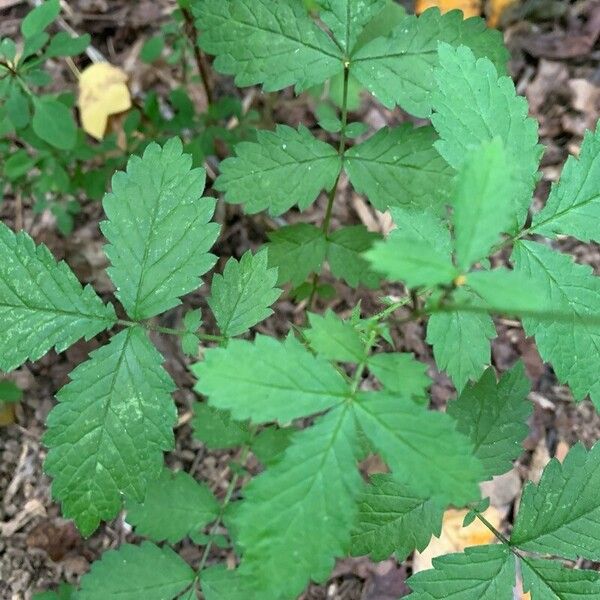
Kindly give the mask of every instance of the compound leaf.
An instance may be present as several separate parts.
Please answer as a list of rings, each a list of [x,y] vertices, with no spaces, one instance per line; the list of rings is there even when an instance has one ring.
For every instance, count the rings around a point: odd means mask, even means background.
[[[54,478],[52,488],[53,496],[62,502],[64,516],[73,518],[83,535],[90,535],[101,521],[114,517],[120,509],[123,494],[140,501],[144,498],[148,484],[160,474],[162,467],[162,452],[173,447],[173,428],[176,422],[176,410],[170,395],[176,387],[162,366],[163,358],[150,342],[144,330],[138,327],[131,327],[113,337],[110,343],[91,353],[90,358],[71,372],[71,382],[61,389],[57,396],[59,403],[49,414],[44,442],[50,449],[45,464],[46,471]]]
[[[455,419],[458,431],[466,435],[474,445],[474,452],[484,466],[485,475],[489,478],[505,473],[512,468],[512,463],[522,452],[521,444],[527,435],[529,430],[526,423],[532,412],[532,404],[526,400],[531,386],[525,374],[523,363],[519,362],[512,370],[505,373],[498,382],[493,368],[487,369],[479,381],[465,388],[457,400],[450,402],[447,409],[448,414]]]
[[[356,328],[350,322],[341,320],[333,311],[329,310],[323,316],[311,313],[308,314],[310,328],[305,329],[303,333],[313,350],[319,355],[327,359],[343,362],[361,363],[366,357],[365,344]]]
[[[600,575],[597,571],[578,569],[570,569],[555,561],[531,558],[520,560],[523,579],[523,590],[529,592],[533,600],[552,600],[556,599],[565,600],[581,600],[586,598],[592,600],[600,597]]]
[[[250,440],[250,435],[247,423],[233,420],[229,412],[216,409],[208,404],[199,402],[194,405],[194,417],[191,423],[194,430],[194,436],[205,444],[210,449],[225,449],[243,445]]]
[[[108,219],[101,224],[102,231],[110,243],[104,250],[112,265],[107,271],[117,289],[116,295],[132,319],[147,319],[180,304],[179,298],[199,287],[201,276],[212,267],[216,259],[208,251],[218,236],[219,226],[209,222],[214,213],[215,199],[201,197],[204,188],[205,174],[204,169],[192,169],[192,156],[183,153],[182,142],[177,138],[172,138],[162,148],[154,142],[147,147],[142,158],[133,155],[128,163],[126,172],[117,172],[112,181],[112,192],[104,197],[103,206]]]
[[[368,368],[388,391],[395,392],[418,399],[426,399],[426,390],[432,383],[427,373],[427,365],[416,360],[411,353],[378,353],[369,357],[367,361]]]
[[[346,554],[350,540],[350,533],[356,510],[356,499],[362,487],[362,481],[357,469],[357,432],[352,408],[346,405],[337,408],[317,421],[315,425],[294,435],[290,446],[281,460],[252,481],[244,490],[244,500],[230,518],[234,526],[237,544],[243,552],[240,573],[256,580],[264,592],[253,597],[269,600],[284,597],[297,597],[310,578],[318,582],[326,579],[334,565],[334,558]]]
[[[314,356],[293,337],[289,337],[283,342],[258,334],[253,342],[234,339],[224,348],[211,348],[206,350],[204,361],[195,365],[192,370],[199,379],[195,389],[208,397],[210,404],[216,408],[230,410],[234,418],[240,420],[250,419],[255,423],[274,421],[284,424],[296,418],[320,412],[344,401],[349,393],[348,386],[339,372],[328,362],[322,358]]]
[[[298,92],[322,82],[343,70],[342,52],[328,35],[309,18],[302,3],[295,0],[208,0],[194,4],[198,28],[202,33],[199,38],[199,44],[207,53],[217,55],[213,65],[219,72],[235,76],[235,84],[241,87],[262,84],[265,91],[276,91],[294,84]]]
[[[142,596],[147,600],[162,600],[175,597],[193,583],[195,576],[194,570],[170,548],[166,547],[161,548],[149,542],[143,542],[140,546],[125,544],[115,550],[110,550],[104,553],[99,561],[93,563],[91,570],[81,578],[81,587],[76,597],[82,600],[103,600],[110,597],[125,600],[138,600]]]
[[[303,283],[310,274],[319,272],[325,259],[327,251],[327,241],[322,229],[306,223],[299,223],[294,225],[283,227],[269,233],[268,251],[269,265],[278,269],[278,284],[289,282],[296,287]]]
[[[531,230],[535,233],[552,237],[558,234],[571,235],[585,242],[600,240],[600,191],[598,185],[600,174],[600,123],[595,132],[586,131],[584,139],[578,159],[573,156],[569,157],[564,167],[560,181],[552,187],[551,193],[543,210],[534,217]]]
[[[406,598],[412,600],[445,600],[450,597],[456,600],[512,600],[516,579],[515,558],[506,545],[485,545],[467,548],[464,553],[450,554],[433,559],[433,569],[422,571],[411,577],[407,582],[414,592]]]
[[[501,73],[505,72],[508,55],[499,32],[486,29],[484,20],[477,18],[463,20],[461,11],[451,11],[443,15],[435,8],[424,12],[420,17],[407,16],[395,29],[390,36],[377,38],[359,49],[351,58],[350,73],[388,108],[398,105],[417,117],[429,117],[432,107],[432,95],[436,87],[434,69],[439,63],[437,48],[439,42],[445,42],[454,46],[464,45],[470,47],[477,57],[488,56]]]
[[[576,400],[582,400],[588,393],[596,404],[600,407],[600,381],[598,374],[600,367],[600,324],[597,320],[600,292],[600,279],[594,276],[590,266],[574,264],[572,256],[559,253],[540,243],[521,241],[516,244],[512,257],[517,271],[545,292],[553,312],[547,317],[522,317],[523,325],[528,336],[535,336],[537,347],[543,359],[551,363],[558,378],[563,383],[568,383]]]
[[[372,205],[380,211],[385,211],[391,206],[401,206],[418,210],[434,208],[437,212],[448,198],[452,171],[433,145],[437,137],[432,127],[420,127],[415,129],[408,123],[395,128],[384,127],[364,142],[353,147],[345,153],[344,162],[345,169],[356,191],[367,196]]]
[[[555,458],[544,468],[539,484],[528,483],[525,487],[510,541],[522,549],[547,554],[551,554],[575,560],[579,557],[595,560],[600,560],[600,545],[598,541],[600,533],[600,498],[597,491],[600,484],[600,445],[596,444],[591,450],[587,451],[580,443],[571,448],[562,464]]]
[[[414,492],[428,496],[448,504],[463,505],[479,496],[478,482],[484,477],[480,461],[473,455],[471,442],[455,429],[455,424],[449,416],[443,413],[428,411],[425,407],[399,395],[385,392],[359,393],[355,410],[358,422],[373,446],[374,450],[380,454],[391,470],[392,474],[404,481],[414,482]]]
[[[54,346],[59,353],[81,338],[89,339],[115,323],[116,316],[112,305],[105,305],[89,285],[83,288],[65,262],[57,262],[45,245],[36,246],[31,238],[24,232],[14,233],[0,221],[0,251],[2,255],[0,262],[0,324],[2,331],[0,338],[0,370],[7,372],[13,370],[28,360],[37,360]]]
[[[369,263],[360,255],[372,247],[373,243],[380,238],[379,234],[369,232],[364,225],[357,225],[338,229],[328,236],[327,257],[330,269],[334,276],[345,280],[347,284],[354,288],[362,284],[369,288],[377,288],[380,279],[371,268]]]
[[[49,144],[61,150],[70,150],[75,146],[77,139],[77,129],[70,109],[62,103],[52,98],[46,96],[40,98],[34,97],[33,103],[34,107],[34,112],[32,120],[32,124],[33,130],[37,136]]]
[[[514,84],[509,77],[500,76],[494,64],[486,58],[478,58],[469,48],[462,46],[455,48],[447,44],[441,44],[439,50],[439,67],[435,70],[436,90],[433,95],[433,109],[432,122],[442,139],[435,144],[440,153],[454,169],[460,169],[466,158],[484,142],[490,142],[497,136],[503,141],[506,157],[519,157],[511,160],[513,207],[513,224],[517,221],[521,224],[527,213],[536,181],[541,148],[538,144],[537,122],[528,117],[528,107],[525,99],[516,95]]]
[[[277,271],[273,268],[268,268],[267,250],[263,250],[254,255],[249,250],[243,255],[239,262],[232,258],[227,261],[223,274],[215,274],[212,280],[210,297],[208,303],[215,317],[217,324],[222,335],[228,337],[240,335],[272,314],[271,306],[281,294],[281,290],[275,287],[277,278]]]
[[[396,481],[391,475],[377,474],[372,476],[370,482],[358,499],[358,513],[356,525],[353,531],[351,552],[353,556],[369,555],[375,561],[385,560],[395,552],[398,561],[402,561],[415,549],[422,551],[428,545],[432,535],[440,536],[443,512],[442,508],[429,498],[415,493],[409,485]]]
[[[430,316],[427,328],[427,342],[433,346],[434,358],[439,369],[447,372],[459,392],[463,389],[468,380],[477,380],[491,360],[491,353],[490,340],[496,336],[496,331],[493,320],[488,314],[481,312],[469,312],[465,310],[455,310],[446,312],[436,312]],[[472,294],[462,289],[455,294],[454,298],[467,304],[473,301]]]
[[[160,477],[149,484],[145,498],[141,503],[130,501],[126,502],[127,521],[136,528],[136,533],[158,542],[166,540],[171,544],[177,543],[190,533],[200,530],[219,515],[219,505],[210,490],[185,472],[173,472],[165,468]]]
[[[31,38],[43,32],[57,17],[60,13],[61,8],[59,0],[46,0],[27,14],[21,23],[21,32],[24,38]]]
[[[306,127],[301,125],[298,130],[284,125],[278,125],[275,132],[267,131],[257,131],[257,142],[242,142],[235,147],[236,156],[227,159],[221,163],[221,174],[215,183],[215,189],[225,192],[225,199],[232,203],[244,203],[245,213],[252,214],[267,209],[271,215],[280,215],[297,203],[302,211],[311,204],[322,190],[332,188],[341,169],[341,161],[336,150],[330,145],[315,138]]]

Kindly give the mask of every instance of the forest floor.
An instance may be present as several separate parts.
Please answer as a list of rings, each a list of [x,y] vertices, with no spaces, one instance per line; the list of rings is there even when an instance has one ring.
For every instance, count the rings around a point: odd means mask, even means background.
[[[13,376],[24,392],[23,402],[16,407],[15,424],[0,427],[0,565],[4,576],[0,584],[0,600],[29,598],[34,591],[53,589],[60,580],[76,583],[103,551],[137,539],[122,517],[105,524],[88,539],[82,539],[71,522],[61,519],[59,506],[50,499],[50,481],[41,470],[46,451],[41,442],[46,417],[55,402],[54,395],[68,380],[68,374],[99,342],[79,342],[63,354],[51,353],[38,362],[21,367]],[[527,97],[532,115],[540,122],[540,138],[546,149],[542,165],[543,177],[536,192],[536,202],[541,206],[569,154],[578,154],[584,131],[595,128],[600,114],[600,0],[523,2],[542,7],[536,12],[518,11],[503,29],[512,56],[511,69],[519,93]],[[550,367],[542,362],[531,339],[526,338],[518,322],[497,318],[498,336],[493,342],[493,364],[502,373],[522,358],[532,385],[531,399],[535,408],[522,458],[501,488],[502,501],[508,523],[524,481],[538,477],[544,463],[580,439],[588,446],[600,439],[600,418],[589,402],[573,403],[569,390],[558,384]],[[79,32],[92,34],[92,43],[112,62],[129,72],[132,92],[140,98],[150,88],[164,94],[179,81],[176,69],[167,65],[145,65],[138,60],[141,46],[167,18],[175,3],[170,0],[70,0],[67,21]],[[222,495],[229,484],[231,452],[209,452],[191,434],[192,378],[175,339],[157,340],[167,361],[166,366],[180,388],[175,397],[179,412],[175,450],[166,455],[169,466],[187,471]],[[97,226],[103,215],[99,203],[85,203],[72,235],[64,238],[57,233],[50,214],[35,215],[25,197],[19,218],[37,242],[45,242],[56,256],[67,261],[83,281],[90,282],[104,295],[112,288],[104,273],[103,241]],[[320,586],[314,585],[301,597],[305,600],[391,600],[407,594],[405,582],[412,568],[410,559],[399,565],[393,559],[376,564],[365,558],[340,560],[329,582]],[[237,207],[228,206],[218,209],[223,228],[215,253],[220,257],[218,269],[229,256],[238,257],[263,243],[272,225],[266,216],[243,217]],[[289,90],[270,98],[253,89],[236,92],[272,122],[315,125],[312,98],[293,99]],[[442,406],[456,393],[448,378],[434,370],[430,347],[424,342],[424,323],[406,323],[392,332],[398,349],[412,352],[431,366],[433,405]],[[391,223],[343,183],[334,211],[334,226],[364,223],[371,230],[386,232]],[[360,300],[365,314],[377,312],[380,293],[336,284],[337,296],[326,304],[345,316]],[[259,327],[259,331],[280,335],[287,333],[290,323],[301,324],[304,308],[283,296],[276,313]],[[387,111],[366,96],[359,111],[352,116],[366,121],[372,130],[410,119],[400,111]],[[0,37],[15,35],[28,3],[15,0],[0,0]],[[556,243],[561,250],[573,254],[578,262],[591,265],[600,275],[600,246],[564,239]],[[304,214],[290,212],[285,220],[321,223],[326,203],[323,198]],[[176,548],[193,566],[199,562],[202,550],[187,540]],[[0,218],[12,225],[18,207],[10,196],[0,204]],[[73,89],[75,82],[64,65],[57,67],[57,84]],[[216,94],[236,93],[230,79],[215,76]],[[203,306],[206,287],[186,299],[186,306]],[[215,549],[210,559],[234,562],[233,551]],[[165,325],[176,326],[184,311],[174,310]],[[201,108],[205,100],[199,87],[191,94]],[[250,461],[250,471],[259,467]]]

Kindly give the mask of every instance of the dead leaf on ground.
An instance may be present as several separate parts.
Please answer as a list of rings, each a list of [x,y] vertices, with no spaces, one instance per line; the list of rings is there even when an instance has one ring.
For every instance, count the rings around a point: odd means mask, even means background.
[[[128,76],[123,70],[106,62],[92,64],[81,73],[79,84],[79,106],[82,128],[90,135],[99,140],[104,137],[110,115],[121,113],[131,108],[131,97],[127,84]]]
[[[413,573],[432,568],[432,558],[452,553],[461,552],[467,547],[489,544],[496,542],[496,537],[479,519],[475,519],[467,528],[462,526],[465,517],[469,511],[465,509],[449,509],[444,514],[440,538],[433,537],[425,550],[421,553],[415,552],[413,560]],[[497,529],[500,529],[502,518],[501,512],[491,505],[482,515]]]
[[[432,7],[438,7],[443,13],[451,10],[458,9],[463,11],[465,18],[480,15],[482,10],[482,0],[417,0],[415,6],[415,12],[419,14]]]

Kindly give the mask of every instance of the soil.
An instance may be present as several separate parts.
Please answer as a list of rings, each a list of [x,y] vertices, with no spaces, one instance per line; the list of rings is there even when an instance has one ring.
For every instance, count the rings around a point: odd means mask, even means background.
[[[104,551],[137,539],[122,516],[102,525],[89,539],[82,539],[72,523],[61,518],[59,507],[50,497],[50,482],[41,469],[46,451],[41,441],[46,417],[55,402],[54,395],[68,380],[68,374],[99,342],[80,342],[62,354],[52,353],[10,375],[24,391],[23,401],[15,408],[14,423],[0,429],[0,599],[29,599],[35,591],[55,589],[60,581],[75,583]],[[569,154],[578,154],[585,129],[595,128],[600,112],[600,0],[523,0],[505,17],[504,34],[512,55],[511,70],[519,92],[528,98],[532,115],[539,120],[541,141],[546,147],[534,208],[541,207]],[[531,396],[535,409],[523,456],[516,466],[517,482],[533,479],[549,458],[579,440],[589,446],[600,438],[600,418],[588,400],[575,405],[568,389],[558,383],[550,367],[542,362],[532,341],[525,336],[518,322],[497,318],[498,336],[493,343],[493,365],[502,373],[522,358],[533,387]],[[158,67],[145,65],[138,59],[141,46],[169,16],[175,1],[71,0],[65,6],[65,19],[77,32],[90,32],[95,47],[113,63],[124,66],[131,76],[131,90],[140,101],[151,88],[165,95],[181,78],[176,68],[163,64]],[[83,281],[92,283],[103,295],[110,295],[98,224],[103,215],[99,203],[84,203],[73,234],[66,238],[58,235],[51,214],[33,214],[29,200],[7,197],[0,206],[0,217],[11,225],[20,222],[38,242],[45,242],[56,256],[65,259]],[[165,457],[169,467],[185,470],[210,485],[217,495],[223,496],[232,474],[229,465],[232,453],[207,451],[191,434],[192,378],[175,340],[163,337],[156,340],[167,361],[165,365],[180,389],[174,394],[179,413],[175,449]],[[400,565],[391,560],[376,564],[365,558],[339,560],[328,583],[310,586],[302,597],[306,600],[390,600],[408,594],[405,582],[411,571],[411,559]],[[314,101],[306,96],[295,100],[289,91],[268,97],[253,89],[237,91],[228,77],[214,76],[215,91],[218,96],[235,93],[272,122],[314,125]],[[217,270],[229,256],[239,256],[263,243],[273,223],[265,216],[244,217],[237,207],[220,205],[217,213],[224,229],[215,251],[221,258]],[[440,408],[456,394],[450,380],[434,368],[430,347],[424,341],[424,323],[410,322],[392,332],[398,349],[410,351],[429,364],[433,379],[432,404]],[[371,229],[385,233],[390,227],[389,218],[373,210],[343,182],[335,208],[333,226],[363,223]],[[354,290],[331,280],[337,291],[335,299],[317,305],[319,310],[329,307],[346,316],[360,299],[365,314],[377,312],[382,291]],[[303,308],[284,296],[273,316],[258,327],[258,331],[282,336],[303,319]],[[351,116],[366,121],[371,130],[411,119],[399,110],[388,111],[366,96],[360,110]],[[0,37],[15,35],[28,3],[18,0],[0,0]],[[600,248],[595,244],[583,244],[570,239],[559,239],[555,246],[600,271]],[[303,215],[292,211],[284,216],[287,222],[322,222],[325,205],[323,197]],[[74,88],[73,76],[63,62],[54,64],[57,89]],[[188,541],[177,545],[178,552],[193,566],[198,566],[202,551]],[[185,299],[185,307],[205,306],[206,286]],[[209,561],[236,562],[232,551],[215,549]],[[174,327],[181,321],[183,306],[166,316],[161,324]],[[200,86],[191,92],[200,109],[206,104]],[[251,460],[248,470],[257,471],[259,465]],[[217,168],[217,159],[208,165]]]

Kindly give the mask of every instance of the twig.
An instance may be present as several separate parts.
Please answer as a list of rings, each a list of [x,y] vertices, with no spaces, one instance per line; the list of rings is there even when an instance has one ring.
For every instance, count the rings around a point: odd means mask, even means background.
[[[214,96],[211,84],[209,70],[205,58],[198,45],[198,33],[193,16],[187,8],[182,8],[182,12],[186,25],[185,30],[186,34],[192,45],[196,64],[198,69],[199,75],[204,87],[207,99],[209,105],[212,105],[214,101]]]

